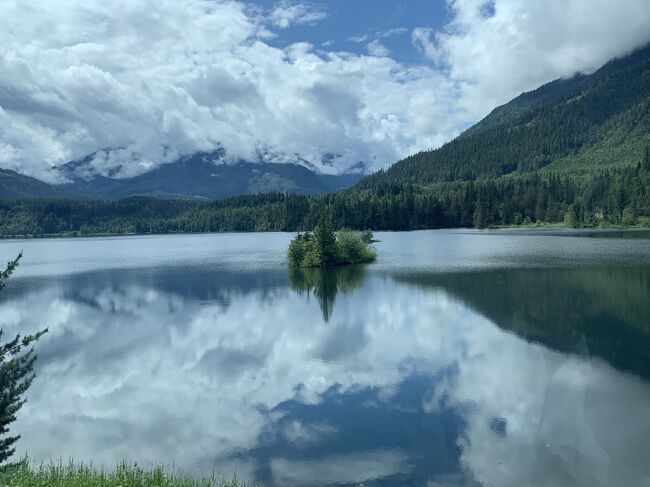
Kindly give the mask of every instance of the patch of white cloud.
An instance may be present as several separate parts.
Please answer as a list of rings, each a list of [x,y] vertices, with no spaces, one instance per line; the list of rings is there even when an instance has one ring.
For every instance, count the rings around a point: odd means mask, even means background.
[[[385,477],[411,471],[412,467],[408,462],[408,457],[399,449],[361,452],[345,455],[337,455],[313,461],[291,461],[281,458],[273,459],[270,466],[272,471],[275,484],[289,487],[306,485],[321,486],[340,484],[359,484],[365,481],[379,480]]]
[[[373,56],[381,57],[385,57],[389,55],[390,51],[383,45],[377,40],[374,40],[367,44],[367,49],[369,54]]]
[[[409,31],[406,27],[396,27],[398,28],[393,28],[382,31],[381,30],[378,34],[379,36],[385,38],[405,34]]]
[[[332,425],[318,423],[314,424],[305,423],[299,420],[293,420],[284,429],[283,434],[290,443],[299,446],[303,446],[321,441],[337,433],[338,429]]]
[[[365,43],[372,39],[376,40],[380,38],[387,38],[408,33],[409,29],[405,27],[399,27],[380,31],[376,31],[371,33],[361,34],[354,36],[348,38],[347,40],[352,42],[359,43]]]
[[[348,38],[348,40],[357,43],[363,43],[369,40],[371,35],[367,34],[361,34],[359,35],[353,36]]]
[[[460,89],[457,107],[473,119],[481,118],[496,106],[508,101],[522,92],[531,90],[553,79],[572,76],[577,73],[591,73],[611,59],[626,54],[650,41],[650,9],[646,0],[624,0],[613,2],[606,0],[576,0],[541,2],[522,0],[447,0],[452,19],[440,33],[424,27],[413,29],[412,42],[428,58],[447,72],[450,80],[458,82]]]
[[[298,3],[287,0],[283,0],[275,5],[268,18],[272,22],[273,26],[283,29],[287,28],[293,25],[308,24],[313,24],[328,17],[327,11],[320,5],[316,5],[308,3]]]
[[[411,34],[411,40],[413,44],[421,53],[432,61],[438,63],[441,58],[441,53],[437,47],[431,39],[434,32],[433,29],[424,27],[415,27]]]

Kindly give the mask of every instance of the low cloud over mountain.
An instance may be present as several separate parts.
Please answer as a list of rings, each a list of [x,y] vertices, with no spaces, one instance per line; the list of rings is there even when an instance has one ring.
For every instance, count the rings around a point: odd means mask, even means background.
[[[324,50],[307,42],[276,43],[278,34],[294,27],[318,29],[318,23],[336,14],[323,5],[283,1],[272,6],[223,0],[127,0],[108,3],[97,0],[60,0],[55,3],[25,0],[0,3],[0,166],[53,182],[60,176],[52,168],[110,147],[106,157],[96,159],[97,171],[108,174],[117,166],[129,177],[183,156],[223,146],[231,160],[254,160],[260,151],[278,151],[308,161],[324,172],[344,172],[362,160],[370,170],[384,167],[411,152],[440,145],[501,103],[548,80],[582,71],[592,71],[611,57],[621,55],[650,40],[650,11],[645,0],[571,0],[543,3],[520,0],[448,0],[449,21],[444,29],[433,31],[422,18],[422,26],[410,30],[414,50],[420,50],[419,64],[405,61],[378,41],[363,52],[352,53],[331,44]]]

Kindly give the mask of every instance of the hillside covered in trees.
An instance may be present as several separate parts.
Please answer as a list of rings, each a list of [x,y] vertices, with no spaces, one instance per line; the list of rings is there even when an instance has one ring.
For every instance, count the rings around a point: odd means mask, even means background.
[[[243,196],[209,202],[132,198],[116,201],[75,201],[64,199],[6,199],[0,202],[0,235],[16,235],[246,231],[295,231],[313,228],[324,207],[331,212],[335,228],[394,230],[545,223],[565,223],[570,226],[633,225],[650,223],[650,46],[609,63],[595,73],[549,83],[498,108],[472,128],[439,149],[416,154],[366,178],[349,190],[314,197],[277,193]]]
[[[5,198],[32,198],[34,197],[45,198],[49,197],[54,198],[67,196],[64,192],[35,178],[23,175],[11,170],[0,169],[0,195]]]
[[[376,190],[367,189],[343,192],[317,197],[276,193],[244,196],[206,203],[192,200],[163,200],[144,198],[132,198],[116,201],[91,201],[60,199],[0,200],[0,233],[5,236],[33,235],[210,232],[235,231],[298,231],[314,227],[323,208],[330,208],[335,228],[387,230],[403,230],[454,227],[483,227],[495,224],[514,225],[531,222],[562,222],[571,226],[622,225],[648,224],[650,212],[650,159],[646,156],[645,163],[634,167],[599,174],[585,184],[563,176],[534,174],[525,177],[450,183],[420,188],[413,186],[387,185]]]
[[[506,175],[523,175],[538,171],[545,174],[556,173],[578,177],[603,170],[633,166],[637,163],[650,138],[650,45],[622,59],[614,60],[590,76],[578,75],[570,79],[553,81],[531,92],[522,94],[507,104],[497,108],[483,120],[452,141],[437,150],[417,153],[363,180],[359,186],[372,189],[382,184],[428,184],[442,182],[496,178]]]

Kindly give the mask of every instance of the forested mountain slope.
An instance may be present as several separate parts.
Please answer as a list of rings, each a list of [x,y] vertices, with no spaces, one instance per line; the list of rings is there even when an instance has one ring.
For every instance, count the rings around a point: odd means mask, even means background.
[[[522,175],[542,169],[546,172],[581,174],[607,169],[635,165],[642,156],[645,145],[650,141],[650,45],[622,59],[613,60],[591,75],[579,75],[569,79],[551,82],[531,92],[522,94],[507,104],[496,109],[484,119],[457,138],[436,150],[417,153],[362,181],[358,187],[371,188],[383,184],[424,184],[498,177],[508,174]]]
[[[64,192],[37,179],[17,173],[15,171],[0,169],[0,198],[41,198],[62,197],[66,196]]]

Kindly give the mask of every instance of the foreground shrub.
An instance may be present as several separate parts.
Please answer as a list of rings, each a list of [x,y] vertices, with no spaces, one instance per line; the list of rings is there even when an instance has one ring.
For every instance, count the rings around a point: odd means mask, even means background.
[[[337,255],[337,260],[339,264],[368,263],[372,262],[376,260],[376,252],[369,246],[369,242],[364,241],[364,236],[350,230],[343,230],[338,233],[336,241]]]
[[[368,229],[361,232],[360,236],[363,241],[367,244],[368,244],[372,243],[376,241],[373,232]]]

